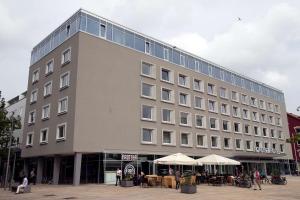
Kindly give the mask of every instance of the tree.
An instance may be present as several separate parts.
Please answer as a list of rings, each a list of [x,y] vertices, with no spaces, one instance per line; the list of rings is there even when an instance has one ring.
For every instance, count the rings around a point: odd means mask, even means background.
[[[16,129],[20,129],[21,127],[21,121],[19,116],[15,117],[16,116],[8,116],[8,113],[5,107],[5,100],[1,95],[1,90],[0,93],[0,157],[5,158],[6,158],[8,151],[10,137],[11,131],[15,130]],[[12,144],[13,142],[14,144],[15,140],[12,136]],[[13,122],[13,126],[12,128],[12,124]]]

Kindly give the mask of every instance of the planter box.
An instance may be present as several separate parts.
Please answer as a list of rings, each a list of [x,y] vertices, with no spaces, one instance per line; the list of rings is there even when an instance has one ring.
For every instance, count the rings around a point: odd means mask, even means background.
[[[197,192],[197,186],[195,185],[181,185],[181,193],[183,193],[192,194]]]
[[[124,187],[130,187],[134,186],[133,180],[121,180],[121,186]]]

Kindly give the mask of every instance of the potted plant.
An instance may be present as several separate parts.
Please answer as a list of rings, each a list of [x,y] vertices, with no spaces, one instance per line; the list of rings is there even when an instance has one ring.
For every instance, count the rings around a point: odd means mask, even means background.
[[[181,185],[181,193],[183,193],[192,194],[197,192],[197,187],[195,182],[196,181],[192,179],[192,172],[188,171],[184,173],[183,176],[184,179]]]
[[[127,173],[126,175],[125,173],[125,177],[121,180],[121,186],[124,187],[130,187],[134,186],[133,179],[133,175],[129,173]]]

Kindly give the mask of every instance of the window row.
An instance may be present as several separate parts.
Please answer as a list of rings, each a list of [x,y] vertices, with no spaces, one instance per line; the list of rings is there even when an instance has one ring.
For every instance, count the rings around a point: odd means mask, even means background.
[[[240,94],[235,91],[231,91],[231,97],[229,94],[229,90],[224,87],[219,87],[219,97],[223,99],[227,99],[231,98],[232,101],[239,102],[241,97],[241,104],[248,105],[272,112],[280,113],[280,109],[279,105],[268,102],[267,103],[263,100],[259,100],[255,97],[249,97],[249,95],[244,94]],[[192,79],[192,83],[193,90],[201,92],[204,92],[204,81],[199,79],[194,79],[196,78],[191,79],[190,77],[181,73],[178,73],[178,80],[177,82],[180,87],[190,88],[191,84],[190,83]],[[141,67],[141,75],[152,78],[156,79],[156,66],[152,64],[146,62],[142,62]],[[160,75],[160,80],[169,83],[174,84],[174,71],[166,68],[161,68]],[[210,95],[217,96],[217,86],[211,83],[207,83],[207,93]]]
[[[68,48],[62,52],[61,57],[61,65],[63,66],[67,64],[71,61],[71,49],[70,47]],[[50,59],[45,65],[45,76],[47,76],[54,72],[54,59]],[[40,70],[39,68],[35,70],[34,70],[32,74],[32,84],[37,83],[40,77]]]
[[[236,138],[234,139],[230,137],[224,137],[222,143],[221,137],[216,135],[212,135],[209,137],[205,134],[196,133],[195,136],[189,132],[180,132],[179,138],[180,142],[180,146],[187,147],[192,147],[194,146],[202,148],[209,148],[207,147],[218,149],[224,148],[225,149],[233,149],[240,150],[255,151],[259,152],[261,150],[257,148],[268,148],[269,151],[278,150],[282,153],[284,152],[284,144],[280,144],[267,142],[247,140],[243,142],[243,138]],[[157,144],[157,130],[154,128],[141,128],[141,144]],[[162,130],[161,139],[162,145],[171,146],[177,146],[177,141],[176,131],[172,130]],[[195,145],[194,143],[193,139],[195,141]]]
[[[62,124],[58,124],[56,128],[56,141],[63,141],[66,139],[67,127],[67,123],[60,123]],[[48,143],[49,129],[50,128],[44,128],[40,130],[39,137],[39,144],[42,145],[46,144]],[[33,146],[34,132],[28,132],[26,136],[26,146],[29,147]]]
[[[64,97],[64,98],[59,99],[58,104],[58,109],[57,114],[60,115],[67,113],[68,109],[68,97]],[[50,114],[51,104],[48,104],[42,107],[41,119],[43,120],[46,120],[50,118]],[[28,119],[28,124],[31,125],[35,123],[36,121],[37,115],[37,111],[35,110],[33,110],[29,112]]]
[[[70,73],[69,71],[60,75],[60,82],[59,86],[60,90],[62,90],[69,87],[70,85]],[[53,87],[53,83],[52,81],[48,81],[48,82],[44,84],[43,90],[43,94],[44,98],[45,98],[51,95],[52,93]],[[30,102],[31,104],[36,102],[38,98],[38,89],[33,89],[35,90],[32,90],[30,98]]]

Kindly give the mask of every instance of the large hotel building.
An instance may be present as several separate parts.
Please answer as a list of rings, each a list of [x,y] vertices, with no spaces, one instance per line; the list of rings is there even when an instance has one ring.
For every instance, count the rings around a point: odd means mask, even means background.
[[[54,184],[63,183],[109,183],[114,181],[116,169],[131,163],[138,173],[141,169],[147,174],[156,173],[158,166],[153,165],[153,160],[162,156],[179,152],[197,158],[214,153],[238,160],[242,162],[245,171],[255,166],[269,174],[276,168],[289,174],[289,162],[292,158],[290,146],[284,141],[289,137],[284,95],[282,91],[220,66],[183,50],[140,33],[81,9],[32,49],[29,74],[22,153],[26,169],[37,168],[37,182],[52,180]],[[233,169],[228,166],[227,171]]]

